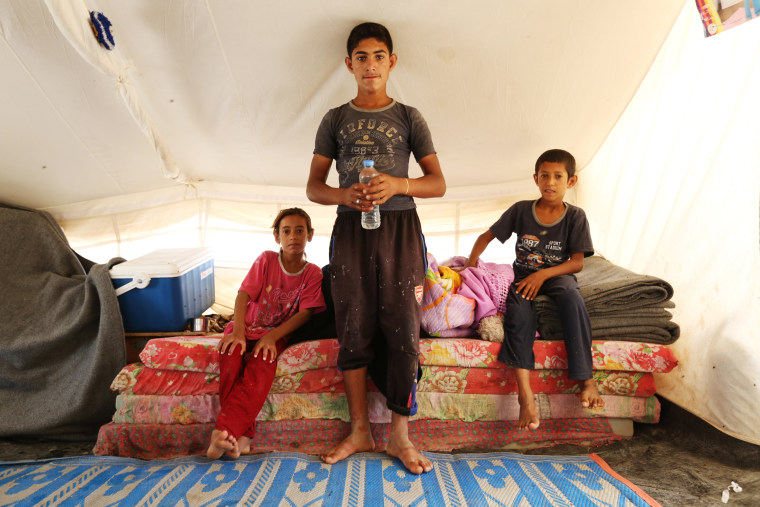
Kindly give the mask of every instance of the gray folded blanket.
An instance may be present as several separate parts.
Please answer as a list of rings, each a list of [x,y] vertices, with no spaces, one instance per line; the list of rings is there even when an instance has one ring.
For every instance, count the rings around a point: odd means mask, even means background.
[[[3,240],[0,244],[0,349],[0,436],[22,435],[67,438],[92,437],[101,425],[110,420],[115,406],[115,393],[109,390],[110,383],[126,362],[124,330],[118,303],[109,274],[110,266],[124,260],[118,257],[107,264],[95,264],[80,257],[71,249],[60,227],[48,213],[0,203],[0,230]]]
[[[583,271],[576,274],[578,281],[580,292],[584,299],[591,323],[593,339],[628,341],[640,341],[659,344],[671,344],[680,336],[680,327],[672,321],[672,314],[666,310],[675,306],[671,299],[673,295],[673,288],[669,283],[657,277],[635,273],[616,265],[598,254],[585,259]],[[539,296],[535,300],[538,328],[542,338],[562,340],[563,335],[556,305],[552,299],[547,296]]]

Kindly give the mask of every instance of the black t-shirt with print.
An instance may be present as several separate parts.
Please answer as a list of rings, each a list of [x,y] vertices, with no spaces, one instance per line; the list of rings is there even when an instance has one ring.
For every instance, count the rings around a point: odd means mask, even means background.
[[[539,221],[535,212],[536,201],[521,201],[511,206],[489,229],[502,244],[514,233],[517,237],[515,249],[516,257],[513,265],[518,279],[538,270],[555,266],[567,261],[573,253],[583,252],[585,258],[594,254],[588,221],[584,211],[579,207],[565,203],[565,211],[559,219],[551,224],[544,224]]]

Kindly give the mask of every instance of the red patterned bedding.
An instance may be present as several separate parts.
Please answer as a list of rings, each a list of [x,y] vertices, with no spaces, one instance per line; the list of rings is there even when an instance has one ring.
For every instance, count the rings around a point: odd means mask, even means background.
[[[517,385],[513,370],[506,368],[468,368],[444,366],[422,366],[422,375],[418,383],[418,392],[458,393],[463,394],[517,394]],[[653,373],[604,370],[597,370],[592,373],[601,395],[633,396],[646,397],[655,394],[655,382]],[[581,382],[568,379],[566,370],[529,370],[531,388],[534,392],[548,394],[563,393],[576,394],[581,392]]]
[[[159,396],[119,394],[116,401],[116,411],[113,418],[114,423],[129,423],[188,424],[214,422],[219,411],[218,395],[174,396]],[[519,407],[516,395],[429,393],[417,393],[418,413],[409,420],[424,419],[474,421],[516,421],[519,417]],[[660,405],[656,397],[603,396],[606,407],[599,409],[584,409],[576,394],[536,394],[535,399],[541,420],[600,417],[619,418],[629,418],[636,422],[654,423],[659,421]],[[291,393],[269,395],[257,419],[263,421],[297,420],[302,419],[337,419],[350,422],[348,407],[345,395],[341,393]],[[370,423],[390,423],[392,413],[387,409],[385,397],[377,392],[368,393],[368,403]]]
[[[202,372],[156,369],[147,367],[141,363],[133,363],[125,366],[117,375],[111,384],[110,390],[126,394],[165,395],[191,395],[214,394],[218,393],[219,387],[219,375]]]
[[[199,372],[147,368],[139,362],[124,367],[111,384],[111,390],[126,394],[167,395],[190,395],[217,394],[219,389],[218,375]],[[417,392],[433,392],[471,394],[515,394],[517,390],[514,374],[507,368],[471,368],[436,366],[423,366]],[[337,367],[312,370],[276,377],[271,389],[271,393],[300,393],[345,392],[342,375]],[[653,373],[597,370],[593,372],[600,394],[609,395],[648,397],[656,393]],[[533,370],[529,372],[532,391],[543,393],[580,393],[580,382],[567,379],[567,370]],[[377,391],[371,380],[368,384],[368,391]]]
[[[218,352],[213,349],[219,337],[188,337],[151,339],[140,354],[140,359],[146,366],[156,369],[162,369],[203,372],[213,374],[219,374]],[[615,370],[664,373],[670,371],[678,364],[670,348],[664,345],[618,341],[592,341],[592,352],[594,370]],[[422,338],[420,342],[420,364],[430,366],[449,366],[475,368],[505,368],[505,364],[497,360],[497,354],[502,344],[469,338]],[[278,360],[277,376],[336,366],[338,347],[336,339],[303,342],[289,347]],[[536,362],[535,369],[567,369],[567,362],[564,341],[536,340],[534,347]]]
[[[544,421],[536,431],[517,431],[516,421],[480,421],[469,423],[461,421],[419,420],[409,422],[410,439],[423,451],[448,452],[455,449],[530,449],[565,444],[589,447],[605,445],[629,438],[633,435],[633,422],[629,419],[612,419],[600,417],[580,419],[555,419]],[[101,427],[93,454],[123,456],[144,459],[167,459],[205,453],[213,424],[209,423],[181,425],[173,424],[125,424],[109,423]],[[256,437],[252,442],[252,452],[259,453],[276,451],[324,454],[337,445],[349,432],[349,423],[337,420],[313,419],[311,420],[259,422],[256,429]],[[390,424],[374,424],[372,430],[378,453],[385,450]]]
[[[660,406],[655,395],[654,373],[670,372],[678,363],[669,346],[623,341],[593,341],[594,378],[607,404],[603,410],[590,411],[579,406],[579,383],[567,379],[567,359],[563,341],[535,341],[536,369],[529,373],[542,421],[539,431],[521,432],[516,429],[518,410],[514,372],[496,359],[501,344],[470,338],[424,338],[420,340],[421,377],[418,386],[419,414],[410,420],[410,437],[424,450],[531,448],[563,444],[591,446],[602,445],[633,436],[633,421],[658,422]],[[143,362],[126,366],[114,380],[111,388],[119,393],[114,421],[102,427],[94,453],[153,459],[204,453],[218,409],[219,353],[214,349],[219,336],[151,339],[139,356]],[[319,454],[335,446],[348,432],[348,414],[341,372],[336,368],[338,345],[335,339],[303,342],[289,347],[278,359],[277,376],[259,419],[253,452],[296,451]],[[390,416],[381,393],[370,383],[368,397],[373,428],[380,450],[384,449]]]

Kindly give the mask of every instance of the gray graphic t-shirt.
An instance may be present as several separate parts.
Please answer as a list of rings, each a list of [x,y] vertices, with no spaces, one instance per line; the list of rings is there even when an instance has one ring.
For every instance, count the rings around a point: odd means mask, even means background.
[[[376,168],[379,172],[402,178],[408,177],[409,160],[412,153],[417,161],[435,152],[429,129],[424,119],[417,109],[402,104],[394,100],[390,105],[380,109],[367,110],[356,108],[351,102],[330,110],[323,118],[316,134],[314,153],[336,160],[340,188],[346,188],[357,182],[365,160],[374,160]],[[396,195],[380,206],[382,210],[403,210],[415,208],[413,198],[405,195]],[[357,211],[349,207],[340,205],[337,212]]]

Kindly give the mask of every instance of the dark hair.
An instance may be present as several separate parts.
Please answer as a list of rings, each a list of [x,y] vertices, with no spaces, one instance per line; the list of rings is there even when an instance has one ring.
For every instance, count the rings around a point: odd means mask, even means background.
[[[389,55],[393,53],[393,45],[391,36],[386,27],[380,24],[372,22],[365,22],[354,27],[350,33],[347,42],[347,49],[348,57],[351,58],[353,51],[362,40],[370,38],[374,38],[383,43],[388,47]]]
[[[304,217],[306,221],[307,228],[307,232],[313,233],[313,230],[310,216],[302,209],[297,207],[292,207],[294,208],[289,208],[280,210],[275,219],[272,225],[273,229],[275,233],[279,233],[279,226],[282,219],[288,216],[297,215]]]
[[[537,174],[541,165],[545,162],[556,163],[560,163],[564,164],[569,179],[575,175],[576,167],[576,163],[573,155],[566,151],[561,149],[550,149],[541,154],[537,160],[535,166],[535,174]]]

